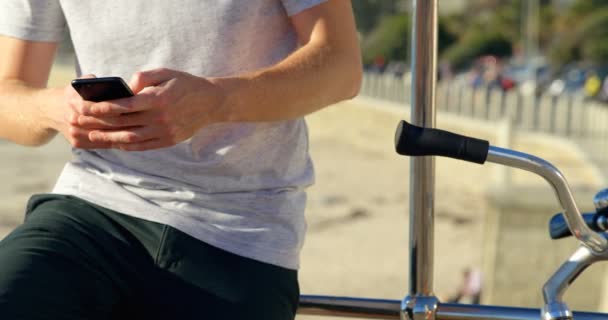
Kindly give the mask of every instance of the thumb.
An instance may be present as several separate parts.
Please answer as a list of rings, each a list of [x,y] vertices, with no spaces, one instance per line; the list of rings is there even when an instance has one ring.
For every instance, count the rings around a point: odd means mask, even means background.
[[[81,79],[87,79],[96,78],[96,75],[92,74],[84,74],[86,75],[82,75],[78,78]]]
[[[173,70],[161,68],[162,69],[156,69],[145,71],[137,72],[134,74],[129,82],[129,86],[135,95],[147,87],[157,86],[175,77],[177,72]]]

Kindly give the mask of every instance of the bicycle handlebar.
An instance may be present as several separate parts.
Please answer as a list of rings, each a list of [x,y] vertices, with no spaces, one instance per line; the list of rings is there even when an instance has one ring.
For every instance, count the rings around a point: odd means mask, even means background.
[[[401,121],[398,127],[395,137],[395,147],[398,154],[409,156],[443,156],[476,163],[483,164],[486,160],[489,148],[489,142],[487,141],[461,135],[438,129],[424,128],[412,125],[405,121]]]
[[[444,156],[482,164],[487,161],[532,172],[544,178],[551,186],[555,192],[559,202],[564,211],[567,224],[573,235],[587,247],[597,253],[603,253],[608,250],[608,241],[601,235],[591,230],[586,224],[582,217],[566,180],[561,172],[550,163],[538,157],[517,151],[491,146],[485,141],[456,134],[438,129],[418,127],[410,124],[405,121],[401,121],[398,127],[395,138],[395,146],[398,153],[402,155],[413,156]]]

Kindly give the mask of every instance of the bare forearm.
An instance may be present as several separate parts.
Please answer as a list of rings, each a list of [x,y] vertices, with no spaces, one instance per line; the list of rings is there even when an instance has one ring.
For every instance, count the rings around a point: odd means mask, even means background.
[[[53,138],[57,131],[53,128],[54,124],[48,116],[49,108],[60,105],[61,89],[35,88],[27,85],[21,81],[9,80],[2,80],[0,83],[0,138],[9,140],[19,144],[30,146],[36,146],[44,144]]]
[[[305,116],[322,108],[343,100],[351,98],[358,93],[361,79],[361,63],[358,54],[346,53],[335,50],[326,45],[310,44],[303,47],[277,65],[251,74],[238,77],[218,79],[213,80],[226,90],[227,100],[222,111],[227,121],[276,121],[293,119]]]

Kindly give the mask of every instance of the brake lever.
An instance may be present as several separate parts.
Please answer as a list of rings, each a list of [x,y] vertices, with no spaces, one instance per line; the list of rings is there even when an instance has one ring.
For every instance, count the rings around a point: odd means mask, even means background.
[[[551,239],[559,239],[568,237],[572,235],[565,218],[563,213],[558,213],[551,218],[549,222],[549,231]],[[591,213],[583,213],[582,216],[585,223],[591,230],[598,232],[603,232],[608,230],[608,219],[605,214]]]

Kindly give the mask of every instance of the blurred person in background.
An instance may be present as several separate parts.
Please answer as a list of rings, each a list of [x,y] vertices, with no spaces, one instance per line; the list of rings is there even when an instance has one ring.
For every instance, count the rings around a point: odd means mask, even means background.
[[[32,196],[28,205],[25,222],[0,242],[0,314],[3,319],[294,319],[299,295],[297,273],[305,229],[305,189],[313,183],[314,175],[308,151],[308,136],[304,116],[357,94],[361,77],[361,62],[351,5],[349,0],[148,1],[4,0],[0,1],[0,137],[22,145],[39,146],[62,134],[72,145],[74,159],[66,165],[52,193]],[[57,45],[68,26],[75,50],[78,76],[89,74],[127,78],[135,97],[96,103],[84,100],[67,84],[62,88],[46,88]]]
[[[462,274],[462,282],[458,291],[455,295],[448,300],[448,302],[455,303],[480,304],[482,286],[482,280],[481,271],[476,268],[466,268]]]

